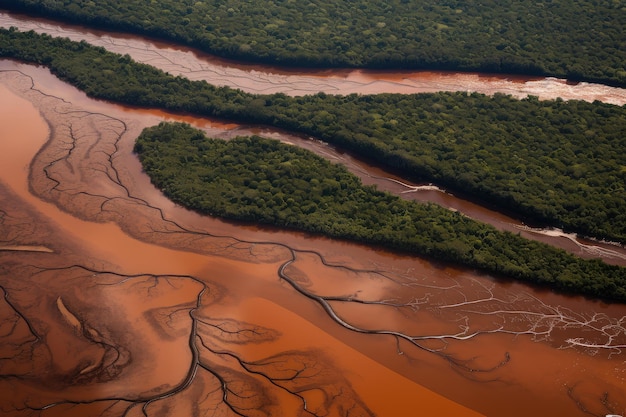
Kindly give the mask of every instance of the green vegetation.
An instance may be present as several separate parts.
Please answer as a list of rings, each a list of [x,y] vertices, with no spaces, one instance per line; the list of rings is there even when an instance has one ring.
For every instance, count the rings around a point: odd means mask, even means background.
[[[135,63],[127,56],[116,55],[87,44],[14,30],[0,30],[0,56],[12,57],[49,66],[54,73],[95,97],[137,105],[163,108],[248,122],[263,123],[312,135],[378,161],[410,178],[435,182],[456,192],[462,192],[534,221],[597,237],[626,242],[626,143],[622,134],[626,131],[626,108],[596,102],[519,100],[499,94],[492,98],[477,94],[445,93],[412,95],[334,96],[323,94],[294,98],[281,94],[260,96],[171,76],[149,66]]]
[[[261,137],[243,137],[228,141],[207,138],[201,131],[181,123],[162,123],[158,126],[145,129],[137,140],[135,148],[146,171],[154,183],[176,202],[201,212],[233,219],[270,224],[343,238],[429,256],[444,261],[467,265],[498,274],[546,285],[563,290],[626,301],[626,269],[605,264],[599,261],[586,261],[544,244],[527,240],[507,232],[502,232],[436,205],[411,202],[360,184],[360,180],[342,166],[333,164],[306,150]]]
[[[267,100],[265,109],[258,112],[268,116],[267,121],[285,128],[303,131],[376,160],[412,178],[432,181],[449,189],[479,197],[490,204],[525,216],[527,220],[554,225],[590,236],[599,236],[626,242],[626,109],[599,103],[551,101],[539,101],[533,98],[521,101],[501,94],[490,98],[479,94],[439,93],[418,95],[330,96],[321,94],[287,100],[274,97]]]
[[[615,0],[538,1],[534,0],[485,0],[478,2],[462,0],[394,0],[382,1],[360,0],[345,1],[323,0],[298,1],[288,0],[225,1],[135,0],[0,0],[0,7],[44,15],[79,23],[155,36],[196,47],[222,56],[282,65],[449,69],[561,76],[577,80],[593,80],[626,86],[626,51],[623,34],[626,23],[626,11],[623,2]]]

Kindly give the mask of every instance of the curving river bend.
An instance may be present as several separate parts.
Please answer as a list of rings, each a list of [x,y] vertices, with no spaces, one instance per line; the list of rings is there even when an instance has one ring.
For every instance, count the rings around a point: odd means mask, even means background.
[[[559,295],[473,273],[365,247],[305,235],[231,224],[193,214],[172,204],[151,186],[131,152],[134,139],[143,128],[164,119],[187,120],[222,138],[247,132],[244,127],[155,111],[135,109],[94,101],[52,77],[46,70],[2,60],[0,68],[0,272],[0,289],[4,295],[0,308],[0,409],[9,416],[308,415],[312,416],[407,415],[501,416],[626,414],[626,368],[622,351],[626,345],[626,307]],[[620,248],[571,243],[610,255],[617,264],[623,259]],[[368,178],[388,176],[350,158],[347,163]],[[333,158],[349,158],[313,141],[302,141]],[[148,42],[137,38],[118,37],[126,42]]]

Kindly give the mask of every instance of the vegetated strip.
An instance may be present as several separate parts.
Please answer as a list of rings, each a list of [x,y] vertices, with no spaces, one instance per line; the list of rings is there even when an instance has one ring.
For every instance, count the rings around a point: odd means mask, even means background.
[[[101,48],[30,32],[24,33],[14,30],[0,30],[0,55],[46,65],[59,77],[77,86],[91,96],[136,105],[182,111],[251,123],[261,123],[311,135],[377,161],[411,179],[434,182],[453,191],[477,197],[533,223],[553,226],[588,236],[626,243],[626,142],[622,139],[626,128],[626,108],[597,102],[567,101],[540,101],[532,97],[521,101],[505,95],[488,96],[462,93],[357,95],[337,96],[320,94],[292,98],[283,94],[255,95],[225,87],[216,88],[205,82],[170,76],[150,66],[133,62],[130,57],[110,53]]]
[[[371,244],[426,256],[447,262],[473,267],[496,274],[549,286],[562,291],[586,294],[595,297],[626,301],[626,269],[596,261],[584,260],[548,245],[526,239],[508,232],[499,232],[494,228],[433,204],[424,204],[406,200],[361,184],[360,180],[341,165],[333,164],[307,150],[257,136],[237,138],[229,141],[207,138],[204,133],[186,124],[163,122],[157,126],[145,129],[137,140],[134,148],[152,182],[174,201],[202,213],[238,220],[273,225]]]
[[[596,81],[626,86],[626,51],[623,47],[624,11],[621,2],[582,0],[572,1],[498,0],[441,2],[437,0],[407,0],[373,1],[369,0],[297,2],[262,0],[235,3],[229,2],[162,0],[151,2],[143,0],[45,0],[0,0],[0,7],[99,27],[108,30],[114,29],[153,36],[192,46],[221,56],[257,62],[295,66],[445,69],[558,76],[576,80]]]

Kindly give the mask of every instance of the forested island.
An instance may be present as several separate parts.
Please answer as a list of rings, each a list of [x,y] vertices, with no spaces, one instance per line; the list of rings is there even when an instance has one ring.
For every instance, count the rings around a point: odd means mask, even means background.
[[[558,227],[584,235],[626,243],[626,141],[622,140],[626,127],[626,108],[597,102],[525,99],[519,100],[501,94],[490,97],[479,94],[447,93],[404,95],[397,94],[336,96],[324,94],[293,98],[283,94],[255,95],[225,87],[214,87],[203,81],[195,82],[182,77],[173,77],[150,66],[136,63],[130,59],[87,44],[12,29],[0,31],[0,56],[12,57],[48,66],[59,77],[77,86],[91,96],[130,104],[212,116],[248,123],[266,124],[313,136],[374,160],[414,180],[432,182],[504,210],[535,224]]]
[[[623,31],[626,26],[626,14],[620,1],[583,1],[487,0],[479,2],[422,0],[418,1],[399,0],[385,1],[358,0],[352,1],[315,0],[307,2],[261,0],[244,2],[230,1],[225,2],[162,0],[151,2],[140,0],[112,1],[70,0],[0,0],[0,8],[28,12],[76,23],[152,36],[191,46],[220,56],[249,61],[291,66],[440,69],[556,76],[576,80],[594,81],[626,86],[626,50],[623,46]]]
[[[144,130],[137,140],[134,148],[153,183],[175,202],[205,214],[260,224],[267,224],[371,244],[471,267],[492,273],[552,287],[560,290],[626,301],[626,269],[596,261],[583,260],[556,248],[504,232],[436,205],[408,201],[361,184],[360,180],[340,165],[333,164],[309,151],[273,140],[259,137],[241,137],[229,141],[207,138],[201,131],[182,123],[163,123]]]

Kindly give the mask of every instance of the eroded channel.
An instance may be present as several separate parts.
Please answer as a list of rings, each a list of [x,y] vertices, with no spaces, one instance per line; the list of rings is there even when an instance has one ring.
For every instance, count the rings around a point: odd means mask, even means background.
[[[51,76],[46,70],[4,61],[1,68],[0,202],[0,315],[0,409],[8,416],[136,416],[213,415],[394,416],[416,411],[423,415],[496,416],[626,414],[626,369],[622,352],[626,344],[626,307],[559,295],[518,284],[357,245],[297,234],[228,223],[196,215],[172,204],[153,188],[130,150],[140,129],[164,119],[189,121],[218,136],[229,137],[241,128],[209,121],[93,101]]]

